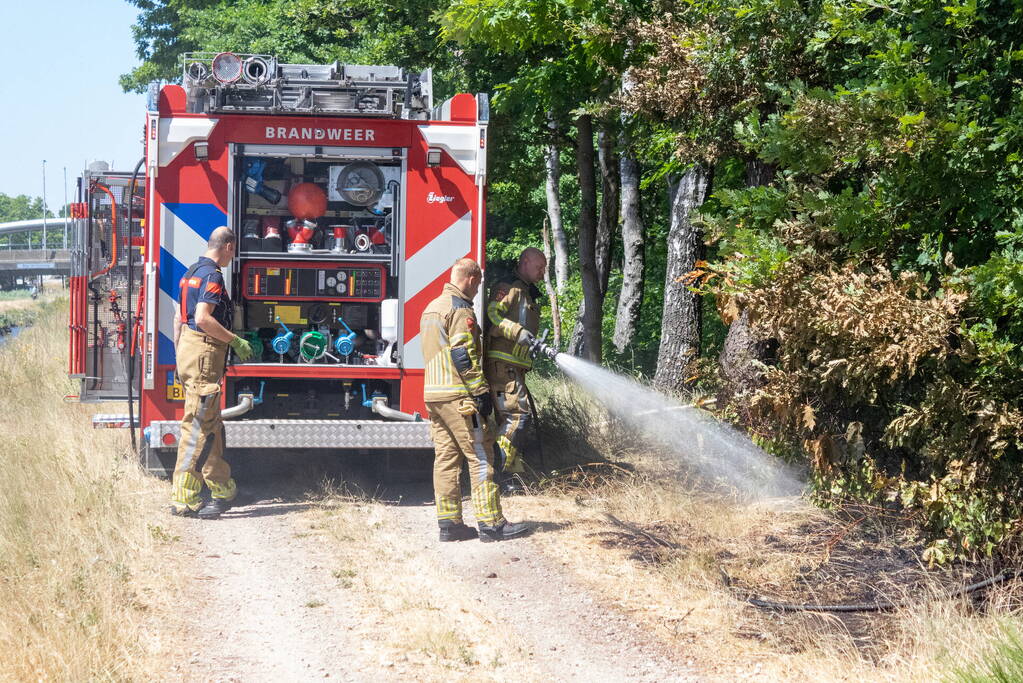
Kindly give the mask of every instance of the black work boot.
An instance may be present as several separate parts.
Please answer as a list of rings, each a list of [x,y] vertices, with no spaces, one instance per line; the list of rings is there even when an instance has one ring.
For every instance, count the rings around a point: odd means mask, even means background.
[[[190,518],[194,518],[198,517],[198,512],[187,507],[181,507],[173,504],[169,506],[169,511],[171,515],[176,516]]]
[[[231,501],[219,498],[214,498],[198,511],[198,517],[202,519],[217,519],[231,507]]]
[[[524,535],[531,531],[531,527],[526,523],[513,523],[506,521],[498,526],[493,526],[479,525],[479,537],[481,542],[491,542],[504,540]]]
[[[504,475],[498,485],[501,495],[506,496],[521,495],[525,493],[525,488],[517,475]]]
[[[463,523],[441,523],[439,530],[439,542],[448,542],[468,540],[477,538],[477,531]]]

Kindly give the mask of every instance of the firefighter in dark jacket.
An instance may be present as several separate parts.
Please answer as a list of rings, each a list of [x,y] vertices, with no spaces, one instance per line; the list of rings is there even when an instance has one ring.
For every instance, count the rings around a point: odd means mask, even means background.
[[[538,249],[529,247],[520,254],[515,277],[495,284],[487,308],[489,335],[485,366],[485,376],[493,394],[498,428],[496,440],[502,473],[499,477],[502,491],[506,494],[521,492],[521,483],[516,475],[523,473],[523,449],[531,419],[528,391],[525,382],[525,375],[532,367],[533,361],[529,353],[529,345],[535,340],[540,321],[540,308],[536,302],[539,292],[535,283],[542,279],[547,266],[546,257]]]
[[[240,360],[247,360],[253,354],[250,345],[231,331],[233,310],[220,268],[231,263],[235,253],[235,235],[228,227],[218,227],[209,237],[206,252],[188,270],[180,282],[180,306],[175,315],[174,327],[177,373],[184,390],[185,398],[173,484],[171,513],[178,515],[217,519],[228,507],[237,494],[229,465],[224,459],[224,430],[220,405],[220,382],[225,371],[228,349],[233,349]],[[212,501],[203,506],[200,496],[204,483],[211,490]]]
[[[493,480],[493,458],[494,428],[491,418],[493,407],[490,391],[483,374],[481,332],[472,303],[482,280],[480,265],[465,257],[454,264],[449,283],[444,285],[441,295],[429,304],[422,315],[420,333],[425,366],[424,398],[431,422],[431,435],[435,446],[434,485],[440,541],[458,541],[477,537],[477,532],[462,522],[460,476],[463,460],[468,463],[472,499],[481,542],[507,539],[528,532],[527,524],[507,522],[502,513],[498,489]]]

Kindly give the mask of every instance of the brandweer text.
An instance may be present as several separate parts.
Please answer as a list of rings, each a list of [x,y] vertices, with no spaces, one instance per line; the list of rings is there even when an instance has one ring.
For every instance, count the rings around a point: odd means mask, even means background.
[[[265,138],[270,139],[348,141],[375,141],[375,131],[370,129],[334,128],[329,129],[315,128],[279,127],[265,126]]]

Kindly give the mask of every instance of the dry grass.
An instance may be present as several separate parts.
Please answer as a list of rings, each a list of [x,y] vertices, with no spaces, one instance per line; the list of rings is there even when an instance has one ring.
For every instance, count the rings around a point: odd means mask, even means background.
[[[161,545],[172,540],[164,530],[148,523],[161,497],[161,488],[132,462],[126,431],[93,430],[90,423],[91,407],[61,400],[76,388],[66,377],[66,299],[44,304],[37,323],[10,342],[0,345],[0,473],[0,650],[0,678],[15,680],[81,680],[146,678],[160,645],[146,628],[163,596]]]
[[[939,574],[926,571],[917,560],[922,546],[913,528],[876,510],[821,511],[794,499],[748,504],[703,492],[696,482],[687,482],[684,468],[644,455],[635,435],[624,433],[616,442],[613,431],[599,428],[590,444],[573,446],[589,462],[602,455],[613,463],[563,470],[546,480],[518,505],[531,519],[552,522],[576,520],[557,532],[536,537],[608,603],[628,612],[713,679],[933,681],[974,665],[989,655],[991,640],[1018,626],[1023,589],[1013,583],[989,592],[980,608],[968,599],[941,600],[949,590],[989,575],[990,568],[976,567]],[[578,425],[602,425],[607,418],[555,381],[541,385],[547,435],[565,429],[564,441],[589,432]],[[913,603],[892,613],[846,615],[761,612],[743,602],[750,593],[786,602],[831,604],[889,599]],[[639,534],[609,522],[604,512],[630,524]]]

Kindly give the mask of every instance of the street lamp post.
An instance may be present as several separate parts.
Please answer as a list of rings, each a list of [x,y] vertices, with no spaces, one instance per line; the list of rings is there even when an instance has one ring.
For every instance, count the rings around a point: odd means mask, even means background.
[[[65,198],[64,214],[63,247],[62,247],[65,251],[67,248],[68,229],[69,211],[68,196],[67,173],[66,165],[63,167],[64,181],[64,200]]]
[[[44,159],[42,163],[43,175],[43,195],[42,199],[43,207],[43,227],[42,248],[45,252],[46,247],[47,227],[47,219],[46,214],[47,214],[46,191],[46,160]]]

